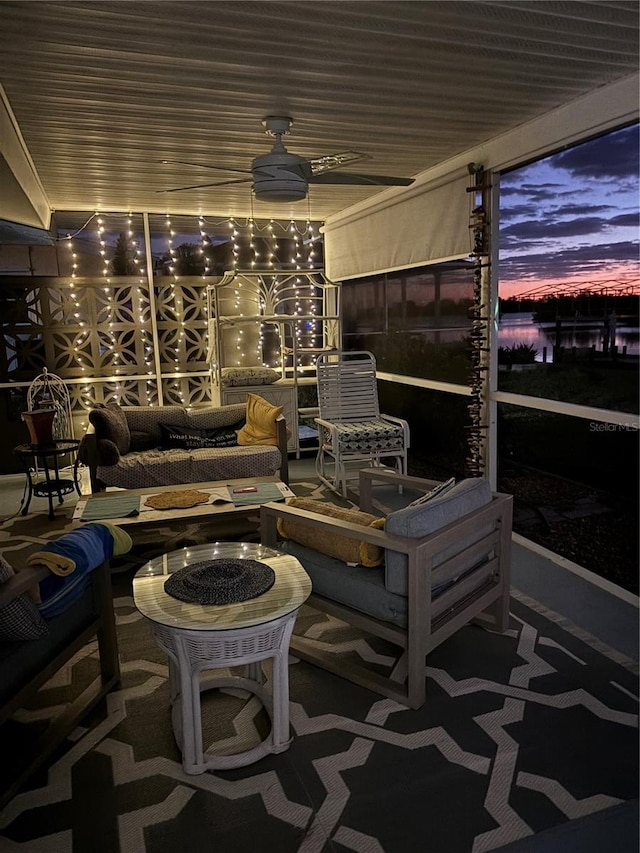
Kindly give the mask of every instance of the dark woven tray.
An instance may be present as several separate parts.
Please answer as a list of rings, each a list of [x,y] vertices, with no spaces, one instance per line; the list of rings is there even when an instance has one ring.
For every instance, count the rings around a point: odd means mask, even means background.
[[[180,569],[171,575],[164,584],[165,591],[173,597],[186,602],[195,604],[220,605],[235,603],[257,597],[271,588],[275,581],[275,573],[272,568],[265,564],[251,559],[217,559],[198,562]]]

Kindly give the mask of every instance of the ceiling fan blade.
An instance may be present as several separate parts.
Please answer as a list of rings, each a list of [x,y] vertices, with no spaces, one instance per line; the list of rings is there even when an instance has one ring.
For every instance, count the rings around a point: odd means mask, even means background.
[[[354,174],[337,172],[308,176],[308,182],[316,184],[335,184],[368,185],[409,186],[414,182],[414,178],[407,178],[379,175]]]
[[[226,167],[221,167],[200,163],[195,163],[187,161],[173,160],[161,160],[160,163],[170,165],[184,165],[221,171],[238,173],[243,174],[251,174],[251,170],[241,169],[234,169]]]
[[[164,190],[158,190],[157,193],[163,193],[163,194],[196,189],[233,185],[231,184],[250,183],[253,178],[244,178],[242,179],[238,179],[214,183],[194,185]]]
[[[357,152],[347,151],[334,154],[321,156],[308,159],[310,165],[312,174],[319,174],[339,167],[347,163],[353,163],[365,159],[371,159],[370,155]]]

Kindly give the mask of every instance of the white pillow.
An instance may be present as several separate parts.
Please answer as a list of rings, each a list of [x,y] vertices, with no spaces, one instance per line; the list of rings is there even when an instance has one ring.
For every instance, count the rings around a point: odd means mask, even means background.
[[[221,368],[221,386],[226,387],[246,386],[259,385],[268,385],[273,383],[280,379],[280,374],[277,370],[259,365],[254,366]]]
[[[455,486],[455,478],[452,477],[446,481],[439,484],[431,490],[409,504],[407,506],[417,506],[423,504],[438,495],[441,495]]]

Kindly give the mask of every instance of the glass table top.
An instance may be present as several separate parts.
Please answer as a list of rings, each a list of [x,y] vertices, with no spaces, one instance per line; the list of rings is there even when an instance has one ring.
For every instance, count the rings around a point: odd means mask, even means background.
[[[204,631],[226,630],[262,624],[297,610],[311,593],[311,580],[296,558],[256,543],[236,542],[216,542],[181,549],[164,554],[149,561],[136,573],[133,583],[134,604],[144,616],[160,624],[181,629]],[[184,602],[164,592],[164,583],[173,572],[194,563],[225,558],[230,559],[250,559],[267,564],[274,570],[276,577],[274,585],[262,595],[237,603],[221,605],[203,605]]]

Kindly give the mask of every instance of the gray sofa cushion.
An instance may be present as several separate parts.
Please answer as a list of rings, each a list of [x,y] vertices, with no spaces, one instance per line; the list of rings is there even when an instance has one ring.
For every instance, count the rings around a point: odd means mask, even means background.
[[[491,487],[487,479],[464,479],[448,491],[421,505],[407,507],[389,514],[386,519],[385,526],[386,532],[408,538],[421,538],[429,535],[472,512],[490,503],[492,499]],[[403,596],[407,596],[407,559],[405,555],[387,551],[385,563],[385,584],[388,591]],[[491,528],[487,527],[485,531],[477,532],[459,541],[438,555],[434,561],[434,569],[446,560],[462,551],[482,535],[490,532]],[[433,576],[434,584],[446,584],[451,578],[441,577],[435,570]],[[458,565],[458,571],[464,571],[470,566]]]
[[[167,424],[186,427],[188,423],[188,417],[186,411],[182,406],[139,406],[121,407],[126,418],[130,432],[145,433],[153,435],[153,446],[159,446],[161,439],[159,424],[161,422]]]
[[[296,557],[310,576],[314,593],[385,622],[391,623],[405,629],[408,623],[408,598],[389,591],[385,586],[384,569],[350,565],[290,540],[286,540],[278,544],[279,549]],[[489,563],[471,569],[453,584],[438,584],[433,576],[431,611],[432,621],[436,619],[487,583],[494,573]]]
[[[277,381],[281,378],[280,372],[272,368],[265,367],[261,365],[254,366],[221,368],[221,383],[222,387],[269,385]]]
[[[184,450],[180,449],[160,450],[155,449],[138,453],[130,453],[120,458],[118,464],[113,466],[97,466],[97,477],[109,485],[127,489],[216,481],[274,475],[279,470],[281,463],[280,450],[276,447],[266,446]]]
[[[216,429],[235,425],[241,420],[246,418],[246,403],[241,403],[217,407],[208,407],[201,409],[196,409],[187,413],[188,425],[200,429]]]

